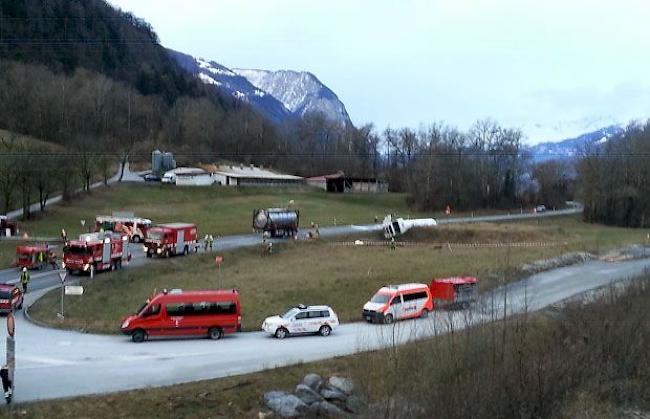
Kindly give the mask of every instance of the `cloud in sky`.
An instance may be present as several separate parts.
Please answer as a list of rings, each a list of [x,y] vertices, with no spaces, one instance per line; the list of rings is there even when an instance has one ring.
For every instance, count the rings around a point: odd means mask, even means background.
[[[331,0],[327,1],[287,0],[110,0],[116,5],[151,22],[165,46],[216,61],[230,67],[307,70],[314,73],[337,93],[344,102],[355,123],[373,122],[380,128],[444,121],[466,129],[475,119],[492,117],[504,124],[521,127],[533,142],[578,134],[581,124],[575,121],[605,121],[626,122],[630,119],[650,116],[650,95],[646,80],[650,70],[650,56],[644,52],[650,48],[650,2],[638,0],[603,1],[573,0],[528,1],[524,0]]]

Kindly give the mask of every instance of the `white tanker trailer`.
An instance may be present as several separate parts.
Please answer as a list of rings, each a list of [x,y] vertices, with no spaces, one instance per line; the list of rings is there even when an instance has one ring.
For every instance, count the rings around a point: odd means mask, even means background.
[[[253,227],[255,231],[270,235],[272,237],[293,236],[298,232],[299,222],[299,211],[285,208],[256,209],[253,214]]]

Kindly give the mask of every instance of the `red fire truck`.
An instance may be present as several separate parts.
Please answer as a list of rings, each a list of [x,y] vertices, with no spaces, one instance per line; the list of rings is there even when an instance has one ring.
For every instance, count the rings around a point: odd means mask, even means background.
[[[187,223],[170,223],[158,225],[149,229],[144,244],[144,251],[147,257],[151,257],[154,255],[169,257],[173,255],[184,254],[188,254],[190,251],[197,252],[199,247],[197,224]]]
[[[110,232],[96,233],[82,234],[78,240],[72,240],[67,243],[63,250],[63,267],[69,272],[86,272],[92,275],[98,271],[119,269],[124,261],[128,261],[131,257],[128,253],[128,236]]]
[[[436,308],[467,308],[471,304],[478,300],[478,279],[474,277],[452,277],[450,278],[441,278],[433,279],[430,285],[430,289],[434,303]]]
[[[41,245],[21,246],[16,246],[16,259],[15,266],[19,268],[36,269],[44,270],[50,261],[51,251],[45,243]]]
[[[120,216],[116,215],[108,216],[100,215],[96,217],[96,223],[95,230],[98,231],[114,231],[113,232],[126,234],[131,242],[138,243],[144,240],[146,233],[151,226],[151,220],[132,216]]]

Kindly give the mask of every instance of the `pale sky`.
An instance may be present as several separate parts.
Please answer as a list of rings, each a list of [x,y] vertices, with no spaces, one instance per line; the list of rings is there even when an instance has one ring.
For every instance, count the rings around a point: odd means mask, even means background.
[[[465,130],[477,119],[492,118],[505,126],[522,128],[530,143],[566,138],[611,124],[650,117],[650,3],[644,0],[329,0],[109,0],[115,5],[151,22],[164,46],[231,67],[245,68],[306,70],[313,73],[340,97],[356,126],[372,121],[378,128],[410,126],[442,121]]]

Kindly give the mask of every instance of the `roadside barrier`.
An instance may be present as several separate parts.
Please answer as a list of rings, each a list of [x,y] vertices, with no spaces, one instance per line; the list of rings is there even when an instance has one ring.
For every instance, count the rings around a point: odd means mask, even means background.
[[[510,247],[522,248],[533,247],[542,247],[565,246],[569,244],[566,242],[507,242],[485,243],[464,243],[442,242],[397,242],[391,243],[390,241],[370,241],[356,240],[358,241],[332,242],[329,245],[340,246],[354,246],[377,247],[390,247],[393,243],[397,247],[422,247],[445,248],[487,248]]]

